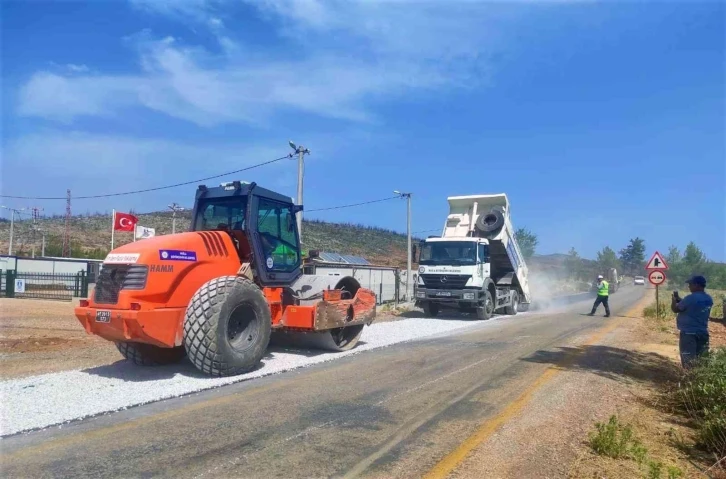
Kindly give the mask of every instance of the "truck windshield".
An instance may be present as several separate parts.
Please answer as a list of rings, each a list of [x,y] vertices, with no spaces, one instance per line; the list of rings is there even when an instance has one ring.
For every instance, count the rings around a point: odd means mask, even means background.
[[[419,260],[419,264],[424,265],[474,265],[477,261],[477,243],[456,241],[458,242],[437,242],[423,243]]]
[[[197,210],[197,214],[194,220],[193,231],[221,230],[244,230],[245,226],[245,215],[247,203],[247,196],[238,197],[214,198],[201,201]]]

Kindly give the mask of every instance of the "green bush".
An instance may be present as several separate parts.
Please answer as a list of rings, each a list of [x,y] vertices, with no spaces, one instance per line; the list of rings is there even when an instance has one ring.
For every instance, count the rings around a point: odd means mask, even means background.
[[[687,372],[685,377],[678,388],[678,401],[680,405],[696,422],[698,433],[698,440],[700,445],[720,457],[726,456],[726,348],[719,348],[702,358],[697,366]]]
[[[604,455],[615,459],[622,458],[636,459],[640,464],[644,461],[647,455],[647,450],[638,439],[634,437],[632,426],[621,424],[616,416],[612,415],[607,423],[595,423],[596,430],[590,434],[590,446],[597,454]]]

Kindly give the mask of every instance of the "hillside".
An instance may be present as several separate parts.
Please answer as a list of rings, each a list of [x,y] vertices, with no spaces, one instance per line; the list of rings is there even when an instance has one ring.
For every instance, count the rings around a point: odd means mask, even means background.
[[[378,265],[402,267],[406,266],[406,235],[380,228],[351,224],[329,223],[315,220],[303,222],[303,240],[305,249],[315,249],[361,256]],[[109,252],[111,239],[111,214],[88,214],[71,217],[71,240],[73,257],[103,258]],[[530,269],[544,277],[555,281],[564,280],[568,275],[566,265],[567,255],[554,254],[534,257],[527,261]],[[28,220],[15,221],[13,254],[30,256],[35,245],[36,256],[41,254],[41,233],[34,233],[32,221]],[[46,256],[61,256],[63,234],[65,222],[62,216],[39,219],[36,224],[38,230],[46,232]],[[157,235],[170,234],[172,230],[172,212],[158,212],[138,215],[140,225],[155,228]],[[6,221],[0,221],[0,252],[7,253],[10,224]],[[177,213],[176,231],[188,230],[191,219],[191,211]],[[118,246],[132,241],[132,233],[116,232],[114,245]],[[595,270],[595,261],[583,260],[583,265],[588,272]]]
[[[361,225],[329,223],[318,221],[303,221],[303,241],[305,249],[316,249],[362,256],[374,264],[390,266],[406,266],[406,236],[389,230]],[[92,214],[75,216],[71,220],[71,231],[72,257],[82,257],[103,258],[110,248],[111,238],[111,215]],[[34,246],[38,256],[41,250],[41,233],[34,233],[32,221],[28,220],[16,221],[14,227],[14,242],[13,253],[19,255],[30,255]],[[38,229],[46,233],[46,256],[60,256],[65,222],[63,216],[39,219],[36,224]],[[138,215],[140,225],[155,228],[157,235],[170,234],[172,230],[172,215],[170,211]],[[0,226],[0,252],[7,253],[10,225],[8,221],[1,221]],[[184,231],[188,229],[191,221],[191,211],[177,213],[176,231]],[[114,245],[118,246],[132,241],[132,233],[116,232]]]

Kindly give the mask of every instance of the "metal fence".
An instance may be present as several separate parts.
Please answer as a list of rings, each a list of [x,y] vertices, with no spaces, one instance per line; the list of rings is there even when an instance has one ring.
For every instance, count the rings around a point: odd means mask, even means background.
[[[37,273],[17,272],[9,269],[3,276],[2,287],[2,295],[9,298],[42,299],[52,300],[71,301],[75,297],[88,297],[88,275],[82,271],[74,274],[60,273]]]

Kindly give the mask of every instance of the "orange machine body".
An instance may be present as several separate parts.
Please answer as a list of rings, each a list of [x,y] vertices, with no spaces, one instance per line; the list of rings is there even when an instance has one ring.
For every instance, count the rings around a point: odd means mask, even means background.
[[[132,243],[117,248],[107,256],[100,276],[106,275],[103,282],[99,281],[92,296],[75,309],[75,314],[87,332],[112,341],[126,341],[146,343],[162,347],[182,346],[183,340],[183,323],[187,307],[192,297],[206,282],[217,277],[237,275],[246,254],[244,240],[239,252],[228,233],[219,231],[200,231],[161,236]],[[262,288],[269,305],[273,328],[309,331],[323,330],[356,324],[370,324],[375,316],[376,297],[374,292],[364,288],[358,289],[354,297],[343,299],[340,291],[323,291],[321,300],[312,304],[298,305],[285,294],[285,288]]]

